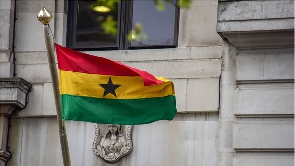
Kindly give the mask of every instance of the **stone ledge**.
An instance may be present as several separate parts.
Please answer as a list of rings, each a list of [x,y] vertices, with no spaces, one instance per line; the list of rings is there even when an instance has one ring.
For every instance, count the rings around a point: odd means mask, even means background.
[[[221,33],[232,32],[238,32],[257,31],[264,31],[279,30],[281,31],[286,30],[290,30],[294,29],[294,18],[280,18],[278,19],[273,19],[253,20],[236,20],[222,21],[218,21],[217,32],[223,32]]]
[[[235,150],[234,148],[235,152],[240,153],[238,152],[242,153],[249,152],[247,153],[251,152],[253,153],[254,152],[280,152],[285,153],[287,152],[294,153],[294,148],[235,148]]]
[[[280,48],[293,48],[294,44],[294,29],[290,30],[286,30],[262,31],[254,31],[234,32],[236,31],[230,32],[219,32],[220,35],[227,40],[237,48],[240,49],[251,49]]]
[[[252,118],[292,118],[292,119],[294,118],[294,114],[239,114],[235,113],[235,117],[238,118],[239,118],[239,120],[243,118],[243,119]]]
[[[0,78],[0,92],[1,90],[0,99],[0,107],[11,106],[18,109],[22,109],[25,108],[27,101],[27,95],[31,89],[32,85],[24,79],[15,77],[10,77],[12,78]]]
[[[280,1],[276,0],[272,1],[261,1],[248,1],[226,2],[220,2],[218,8],[217,31],[221,37],[228,41],[238,49],[247,49],[290,48],[294,48],[294,14],[290,11],[294,11],[293,2]]]
[[[29,92],[32,86],[30,83],[23,79],[18,77],[12,77],[10,78],[0,78],[0,88],[19,88],[23,90],[23,91],[27,93],[28,92]]]

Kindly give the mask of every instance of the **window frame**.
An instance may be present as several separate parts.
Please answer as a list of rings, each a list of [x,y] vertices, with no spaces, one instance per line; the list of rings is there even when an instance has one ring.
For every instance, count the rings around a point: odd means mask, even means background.
[[[112,50],[126,50],[147,49],[151,49],[172,48],[176,48],[178,45],[179,23],[179,18],[180,8],[176,6],[175,5],[174,28],[174,37],[173,44],[171,45],[161,45],[131,46],[130,43],[127,38],[128,32],[132,31],[133,5],[133,0],[123,0],[119,1],[118,16],[118,25],[117,29],[118,31],[117,38],[117,42],[116,46],[105,47],[89,48],[77,48],[75,47],[76,35],[76,28],[68,28],[71,27],[76,27],[77,21],[78,1],[79,0],[70,0],[72,1],[68,1],[67,6],[68,11],[67,14],[67,21],[66,42],[66,46],[69,48],[74,49],[80,51],[89,51]]]

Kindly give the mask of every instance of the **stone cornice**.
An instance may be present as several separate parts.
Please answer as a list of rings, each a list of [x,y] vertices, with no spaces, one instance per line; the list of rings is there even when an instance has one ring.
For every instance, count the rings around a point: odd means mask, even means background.
[[[23,79],[18,77],[12,77],[8,78],[0,78],[0,88],[18,88],[25,92],[26,93],[28,93],[30,90],[32,86],[30,83]]]
[[[16,109],[24,109],[27,103],[27,96],[29,92],[31,89],[32,85],[28,82],[21,78],[13,77],[9,78],[0,78],[0,103],[0,107],[4,107],[7,106],[12,107]],[[3,113],[1,110],[0,113]]]
[[[282,1],[278,0],[266,1],[258,0],[260,1],[249,1],[219,2],[218,7],[217,31],[224,40],[226,40],[239,49],[247,49],[290,48],[294,48],[294,5],[292,1]]]

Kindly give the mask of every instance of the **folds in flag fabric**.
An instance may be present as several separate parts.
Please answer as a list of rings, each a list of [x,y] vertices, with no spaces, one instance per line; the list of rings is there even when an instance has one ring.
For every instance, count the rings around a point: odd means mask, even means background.
[[[118,62],[112,61],[102,57],[98,57],[73,50],[55,44],[59,71],[59,82],[62,107],[62,116],[63,120],[85,121],[94,123],[130,125],[145,124],[160,120],[172,120],[177,112],[174,87],[172,82],[162,77],[155,77],[147,72],[133,68]]]

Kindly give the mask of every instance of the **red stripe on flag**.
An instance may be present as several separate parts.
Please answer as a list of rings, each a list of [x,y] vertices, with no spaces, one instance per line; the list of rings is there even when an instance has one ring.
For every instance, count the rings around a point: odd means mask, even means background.
[[[148,72],[133,68],[118,62],[114,61],[101,57],[95,56],[88,54],[80,52],[55,44],[57,57],[58,61],[58,66],[60,70],[78,72],[92,74],[108,75],[121,76],[141,76],[144,81],[144,85],[148,86],[162,83],[163,82],[159,80],[149,73]]]

